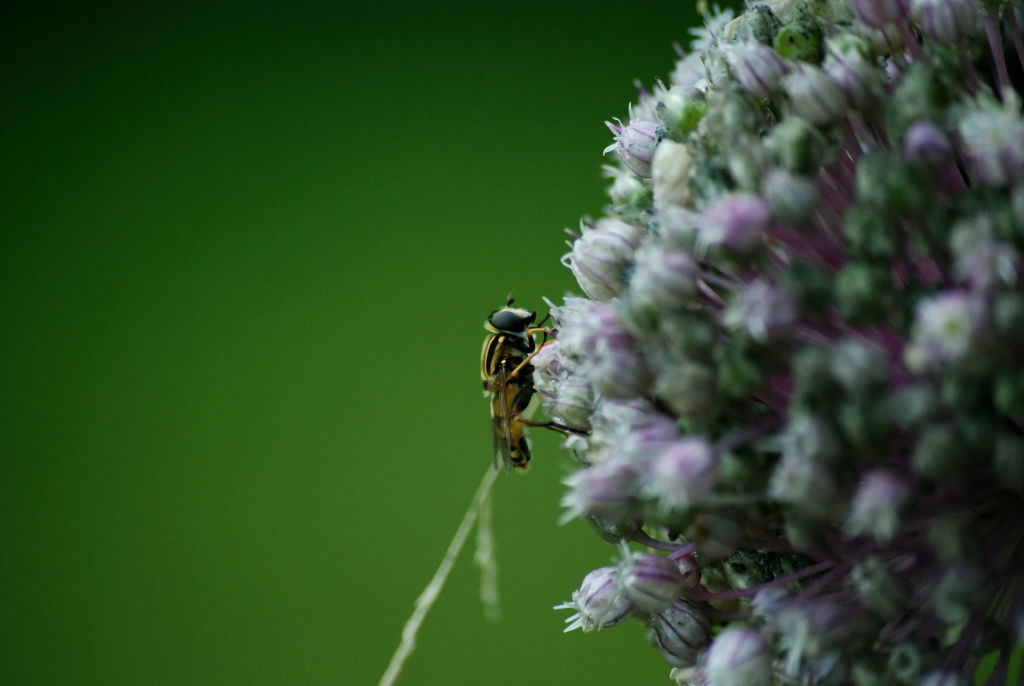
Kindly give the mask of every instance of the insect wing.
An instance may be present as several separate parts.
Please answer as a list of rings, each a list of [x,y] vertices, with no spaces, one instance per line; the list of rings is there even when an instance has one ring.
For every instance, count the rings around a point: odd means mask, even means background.
[[[499,456],[506,472],[510,471],[512,462],[512,432],[510,411],[511,401],[509,394],[507,371],[504,359],[497,365],[496,372],[490,380],[491,390],[492,437],[495,460],[495,465],[497,469]]]

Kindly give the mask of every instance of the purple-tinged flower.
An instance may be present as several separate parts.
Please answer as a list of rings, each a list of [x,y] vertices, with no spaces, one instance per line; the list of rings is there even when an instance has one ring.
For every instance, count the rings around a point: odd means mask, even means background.
[[[820,203],[821,195],[813,180],[781,169],[772,169],[765,175],[762,187],[763,195],[770,208],[772,215],[780,221],[792,224],[801,224],[808,220]]]
[[[595,423],[599,428],[614,427],[609,446],[612,455],[617,460],[640,467],[650,461],[664,448],[680,438],[679,432],[674,422],[666,416],[655,411],[646,404],[636,405],[604,400],[601,404],[595,416]]]
[[[794,594],[783,586],[766,586],[758,590],[751,601],[751,605],[754,615],[763,619],[768,619],[779,614],[793,601]]]
[[[1003,242],[991,240],[981,242],[969,247],[963,245],[964,250],[957,250],[956,233],[951,242],[954,246],[954,274],[961,280],[967,283],[977,292],[986,292],[997,288],[1016,285],[1020,271],[1020,257],[1013,248]]]
[[[904,361],[911,370],[918,372],[939,367],[944,364],[960,362],[967,358],[976,346],[986,324],[987,315],[984,303],[978,296],[964,291],[949,291],[918,302],[913,326],[911,342],[904,350]]]
[[[573,250],[562,258],[563,264],[571,269],[583,291],[592,299],[606,301],[618,296],[624,288],[624,271],[632,265],[634,253],[645,234],[643,230],[617,219],[606,218],[599,221],[592,227],[581,226],[583,235],[570,245]]]
[[[928,38],[943,43],[961,44],[975,31],[979,16],[977,0],[911,0],[911,11],[915,22]]]
[[[907,505],[911,492],[910,485],[906,479],[890,471],[879,469],[868,473],[863,477],[854,496],[850,513],[844,525],[845,532],[850,536],[864,535],[871,536],[880,543],[891,540],[896,534],[900,521],[900,512]]]
[[[638,308],[642,311],[653,309],[658,310],[675,311],[685,307],[692,302],[697,292],[696,280],[701,276],[698,266],[688,254],[679,250],[666,249],[660,246],[650,245],[638,251],[633,275],[630,281],[628,302],[630,308]]]
[[[629,398],[642,395],[650,381],[650,373],[643,358],[639,354],[637,342],[624,327],[616,309],[612,304],[600,303],[591,308],[586,324],[587,332],[585,340],[591,353],[585,372],[597,391],[610,398]]]
[[[908,131],[905,137],[903,147],[903,153],[906,158],[923,162],[932,168],[936,168],[953,161],[953,149],[948,136],[943,130],[930,121],[924,120],[915,123]]]
[[[966,149],[973,178],[980,183],[997,186],[1012,185],[1024,178],[1024,123],[1017,112],[999,104],[989,104],[974,108],[959,121],[958,128]]]
[[[639,609],[652,614],[664,611],[678,599],[683,591],[685,580],[677,563],[668,557],[645,553],[630,553],[624,546],[622,559],[618,567],[616,581],[621,592],[633,602]]]
[[[700,650],[710,641],[711,623],[701,610],[685,600],[678,600],[652,618],[648,636],[651,643],[657,647],[666,661],[674,667],[680,668],[694,666]]]
[[[584,632],[589,632],[620,624],[634,613],[634,604],[619,592],[615,579],[617,573],[615,567],[607,566],[590,572],[584,579],[579,590],[572,592],[572,600],[554,607],[554,609],[566,609],[577,610],[575,614],[565,620],[568,625],[564,631],[568,632],[580,628]]]
[[[850,0],[853,11],[857,18],[865,24],[874,28],[881,28],[905,18],[910,13],[910,0]]]
[[[707,654],[704,669],[710,686],[769,686],[772,682],[772,662],[767,643],[758,631],[742,628],[728,628],[720,633],[713,641]]]
[[[734,43],[722,44],[719,49],[726,60],[735,78],[746,91],[756,98],[767,98],[779,90],[782,78],[788,71],[788,67],[784,59],[772,48],[755,41],[740,41]]]
[[[651,464],[641,478],[641,495],[657,500],[657,505],[664,514],[687,509],[708,495],[716,485],[718,474],[718,461],[710,445],[702,438],[684,438],[665,448]]]
[[[824,126],[832,123],[846,115],[849,108],[849,102],[846,95],[834,79],[821,69],[802,63],[797,69],[783,79],[783,86],[797,115],[817,126]]]
[[[664,140],[658,147],[653,158],[652,171],[652,180],[654,188],[654,194],[659,207],[669,205],[687,205],[691,199],[691,192],[689,188],[689,177],[693,167],[693,159],[685,145],[669,140]]]
[[[798,314],[796,305],[791,295],[785,290],[762,279],[757,279],[748,285],[729,306],[724,315],[723,322],[729,329],[742,332],[754,340],[762,343],[778,336],[795,323]]]
[[[749,253],[761,247],[771,218],[771,211],[766,201],[762,197],[746,194],[731,194],[722,196],[711,203],[703,212],[703,223],[700,227],[698,237],[702,247],[718,246],[740,253]]]
[[[576,471],[567,477],[563,482],[568,488],[568,492],[562,497],[561,505],[567,509],[559,521],[565,523],[576,517],[595,516],[613,523],[631,520],[636,516],[637,505],[635,484],[636,474],[634,469],[616,460],[604,460],[593,465]]]
[[[655,150],[662,135],[658,132],[658,124],[651,121],[631,121],[628,126],[616,125],[606,121],[606,124],[615,135],[615,142],[604,150],[605,154],[614,150],[622,162],[639,177],[646,178],[651,178],[651,166]]]
[[[571,427],[585,431],[591,428],[590,421],[593,411],[594,404],[593,389],[589,384],[572,380],[566,380],[550,386],[550,390],[545,391],[543,402],[545,409],[552,417],[558,418]]]

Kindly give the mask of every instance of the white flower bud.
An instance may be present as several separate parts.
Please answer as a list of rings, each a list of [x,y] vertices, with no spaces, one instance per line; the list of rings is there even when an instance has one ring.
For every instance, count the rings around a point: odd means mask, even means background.
[[[834,122],[846,114],[849,107],[846,95],[837,83],[826,73],[820,69],[804,64],[795,71],[783,78],[783,88],[789,96],[793,107],[798,116],[817,126],[823,126]]]
[[[634,611],[634,604],[619,592],[615,581],[616,567],[609,566],[592,571],[584,578],[579,590],[573,592],[571,601],[557,606],[553,609],[573,609],[578,612],[566,620],[567,625],[565,633],[580,628],[584,632],[590,632],[618,624],[626,620]]]
[[[685,145],[668,140],[664,140],[655,151],[652,164],[652,178],[654,190],[654,200],[656,207],[671,205],[687,205],[691,199],[691,193],[688,185],[689,177],[694,165],[693,159]]]
[[[736,628],[727,628],[715,638],[708,652],[705,665],[705,672],[710,686],[769,686],[772,682],[771,658],[766,642],[758,632],[750,629]]]
[[[613,133],[616,142],[606,148],[605,153],[615,151],[623,163],[638,176],[645,178],[651,178],[651,163],[659,140],[658,125],[651,121],[632,121],[625,127],[607,122],[605,123]]]

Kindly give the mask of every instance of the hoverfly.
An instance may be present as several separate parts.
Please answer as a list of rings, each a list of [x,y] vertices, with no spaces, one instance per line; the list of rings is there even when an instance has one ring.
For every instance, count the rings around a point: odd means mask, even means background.
[[[536,422],[522,416],[536,392],[533,380],[534,368],[530,361],[547,342],[538,347],[532,335],[539,333],[554,334],[550,329],[532,326],[537,313],[513,307],[514,299],[509,299],[506,306],[491,313],[484,325],[489,334],[484,342],[481,359],[481,375],[485,394],[490,398],[491,408],[493,445],[496,468],[499,456],[506,472],[514,465],[518,471],[525,471],[531,458],[530,449],[525,436],[525,425],[549,428],[564,433],[585,433],[552,421]]]

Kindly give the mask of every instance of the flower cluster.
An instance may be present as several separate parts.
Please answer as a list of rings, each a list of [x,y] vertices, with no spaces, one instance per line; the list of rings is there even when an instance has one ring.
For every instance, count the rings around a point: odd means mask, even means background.
[[[1010,656],[1024,641],[1024,121],[1016,89],[1024,83],[1024,48],[1016,0],[776,0],[741,13],[711,15],[665,83],[641,92],[626,122],[613,123],[608,216],[584,226],[564,259],[585,295],[552,307],[557,339],[536,358],[536,380],[548,415],[581,432],[565,442],[582,464],[567,480],[566,519],[583,518],[608,542],[638,544],[656,552],[624,553],[620,564],[591,572],[572,596],[569,629],[600,630],[631,619],[642,622],[680,684],[963,684],[986,655],[999,654],[989,683],[1005,683]]]

